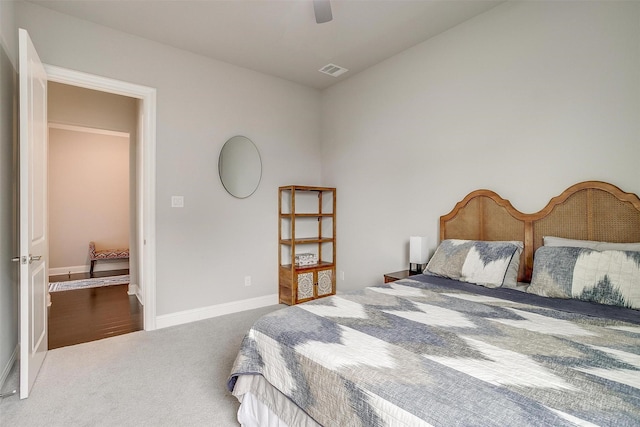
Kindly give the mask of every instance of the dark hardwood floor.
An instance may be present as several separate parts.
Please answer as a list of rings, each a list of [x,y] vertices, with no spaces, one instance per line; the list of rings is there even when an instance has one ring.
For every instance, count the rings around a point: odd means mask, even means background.
[[[82,289],[50,293],[52,305],[48,308],[48,344],[50,349],[73,345],[137,331],[143,329],[142,307],[135,296],[127,295],[128,285],[124,284],[96,288]],[[50,276],[50,282],[56,282],[89,278],[88,272],[70,275]],[[93,277],[104,277],[117,275],[128,274],[129,270],[116,270],[118,271],[98,272],[94,273]]]

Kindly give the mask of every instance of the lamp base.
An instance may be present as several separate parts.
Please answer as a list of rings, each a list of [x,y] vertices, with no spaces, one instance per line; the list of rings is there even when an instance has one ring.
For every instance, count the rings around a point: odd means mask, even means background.
[[[409,265],[409,273],[410,275],[419,274],[423,273],[424,269],[425,268],[427,264],[423,264],[411,263]]]

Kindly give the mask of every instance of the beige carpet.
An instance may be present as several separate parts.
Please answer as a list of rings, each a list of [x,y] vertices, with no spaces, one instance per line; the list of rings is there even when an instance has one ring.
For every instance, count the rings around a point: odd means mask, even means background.
[[[21,401],[16,395],[0,400],[0,425],[7,426],[236,426],[237,400],[226,391],[226,381],[244,334],[257,318],[283,306],[271,306],[150,332],[142,331],[84,344],[56,349],[49,352],[29,398]],[[15,369],[2,391],[17,388],[17,374]]]

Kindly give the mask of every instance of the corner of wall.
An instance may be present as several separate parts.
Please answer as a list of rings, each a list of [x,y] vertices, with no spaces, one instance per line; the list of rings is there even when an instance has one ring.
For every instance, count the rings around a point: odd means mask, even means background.
[[[18,357],[19,347],[20,346],[16,345],[13,352],[11,356],[0,373],[0,390],[4,390],[3,389],[8,378]]]
[[[0,44],[5,51],[14,69],[17,70],[17,41],[16,37],[17,33],[15,3],[14,1],[0,1]]]

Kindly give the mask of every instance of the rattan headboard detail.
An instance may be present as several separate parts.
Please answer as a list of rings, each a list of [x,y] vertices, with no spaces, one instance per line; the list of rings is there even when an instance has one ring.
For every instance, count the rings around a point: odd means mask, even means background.
[[[469,194],[454,207],[452,211],[440,218],[440,240],[449,239],[492,240],[516,240],[524,242],[524,250],[521,257],[519,281],[530,282],[533,265],[533,256],[536,249],[542,245],[543,236],[555,236],[576,239],[615,242],[640,242],[640,198],[632,193],[626,193],[614,185],[598,181],[587,181],[573,185],[558,196],[551,199],[549,203],[537,213],[525,214],[514,208],[509,201],[490,190],[477,190]]]

